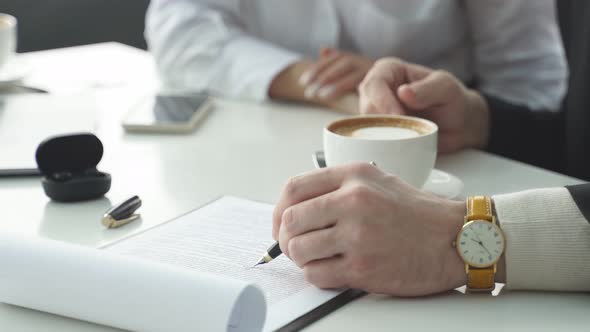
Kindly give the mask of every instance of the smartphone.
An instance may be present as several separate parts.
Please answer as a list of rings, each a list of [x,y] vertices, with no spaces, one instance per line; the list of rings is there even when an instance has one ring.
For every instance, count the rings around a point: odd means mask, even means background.
[[[193,131],[201,119],[212,109],[213,103],[211,97],[205,94],[197,94],[193,95],[158,95],[147,98],[131,110],[125,117],[122,124],[125,130],[129,132],[164,133],[189,133]]]

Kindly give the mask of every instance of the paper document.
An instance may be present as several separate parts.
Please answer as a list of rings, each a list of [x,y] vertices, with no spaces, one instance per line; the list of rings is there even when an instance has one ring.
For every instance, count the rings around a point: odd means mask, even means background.
[[[281,256],[268,264],[252,267],[272,242],[271,234],[272,222],[272,205],[226,196],[186,215],[110,246],[106,250],[182,267],[224,276],[258,285],[263,291],[266,298],[268,309],[265,330],[274,330],[290,322],[336,296],[341,292],[317,289],[305,281],[301,270],[285,256]]]
[[[254,286],[233,279],[176,268],[171,266],[118,255],[99,250],[61,243],[56,241],[21,237],[1,234],[0,241],[0,302],[6,303],[133,331],[163,332],[168,331],[182,332],[197,331],[261,331],[265,316],[265,300],[260,290]]]
[[[38,238],[26,238],[18,235],[0,234],[0,302],[6,303],[133,331],[165,332],[204,331],[272,331],[291,323],[290,327],[304,325],[341,305],[340,298],[333,300],[343,291],[319,290],[305,281],[301,270],[284,255],[267,264],[251,268],[271,243],[272,206],[233,197],[224,197],[203,207],[173,220],[107,246],[101,250],[89,248]],[[314,319],[298,319],[308,313]]]

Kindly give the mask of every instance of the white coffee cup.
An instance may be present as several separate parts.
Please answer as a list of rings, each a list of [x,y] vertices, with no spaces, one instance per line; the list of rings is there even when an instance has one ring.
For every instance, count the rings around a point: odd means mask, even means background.
[[[2,71],[2,67],[13,57],[16,52],[17,42],[17,20],[15,17],[8,14],[0,14],[0,71]]]
[[[438,128],[436,124],[428,120],[408,116],[386,115],[367,115],[342,119],[331,123],[324,128],[323,139],[324,150],[327,166],[334,166],[358,161],[365,162],[375,162],[377,166],[384,171],[398,176],[410,184],[419,188],[423,186],[428,178],[434,166],[437,154],[437,140]]]

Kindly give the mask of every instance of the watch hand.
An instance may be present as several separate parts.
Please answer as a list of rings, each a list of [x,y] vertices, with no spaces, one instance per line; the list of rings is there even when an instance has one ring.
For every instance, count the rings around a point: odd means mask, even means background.
[[[484,246],[482,241],[477,241],[473,239],[470,239],[473,241],[477,243],[484,249],[485,249],[489,256],[490,254],[491,256],[491,254],[488,249]],[[475,232],[474,232],[478,238],[479,240],[479,235]]]

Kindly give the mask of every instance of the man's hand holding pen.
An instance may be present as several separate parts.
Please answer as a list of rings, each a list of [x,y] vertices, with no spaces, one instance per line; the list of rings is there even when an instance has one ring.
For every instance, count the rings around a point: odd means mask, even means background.
[[[292,178],[284,188],[273,215],[273,238],[278,240],[283,253],[303,269],[306,280],[321,288],[358,288],[371,292],[405,296],[414,296],[439,292],[461,286],[465,283],[464,263],[459,258],[451,244],[461,226],[466,209],[464,203],[442,199],[430,194],[417,190],[396,177],[385,173],[367,163],[360,163],[317,170]],[[451,211],[443,215],[439,211]]]

